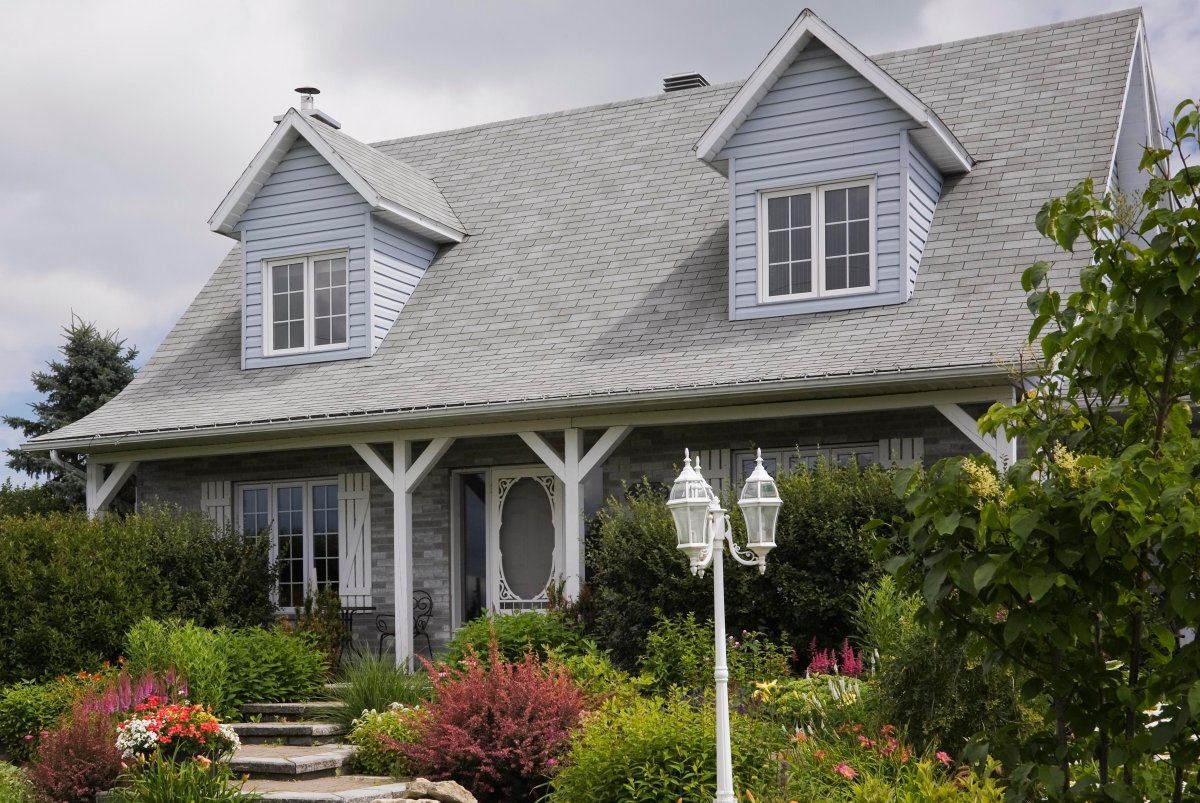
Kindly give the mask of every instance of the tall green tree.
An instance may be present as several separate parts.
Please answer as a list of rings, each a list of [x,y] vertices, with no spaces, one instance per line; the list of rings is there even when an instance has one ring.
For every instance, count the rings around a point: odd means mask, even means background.
[[[912,471],[897,480],[910,516],[879,547],[899,550],[887,565],[907,587],[922,592],[928,621],[986,651],[988,661],[1019,666],[1030,679],[1022,691],[1044,709],[1044,729],[1034,735],[986,733],[987,747],[1007,764],[1013,784],[1010,796],[1078,800],[1182,800],[1185,787],[1200,784],[1200,641],[1190,640],[1200,623],[1200,445],[1193,412],[1200,388],[1200,166],[1188,164],[1200,133],[1200,106],[1189,100],[1177,107],[1167,149],[1146,149],[1141,168],[1150,174],[1148,189],[1134,202],[1096,193],[1090,180],[1044,206],[1036,218],[1039,231],[1069,253],[1085,245],[1092,256],[1071,293],[1052,287],[1047,263],[1031,265],[1021,279],[1033,317],[1029,341],[1041,353],[1022,378],[1019,401],[994,406],[980,421],[980,430],[1020,437],[1029,455],[1008,468],[985,457],[941,461],[926,474]]]
[[[46,434],[80,419],[99,408],[119,393],[135,377],[133,363],[138,354],[136,348],[128,347],[116,332],[101,333],[94,324],[73,315],[70,325],[64,328],[65,343],[60,347],[61,358],[47,363],[48,370],[34,372],[31,377],[32,385],[45,399],[29,404],[35,417],[3,416],[4,423],[29,438]],[[84,505],[86,484],[76,474],[53,463],[48,454],[24,452],[10,448],[7,452],[7,466],[41,481],[44,487],[64,509]],[[87,463],[84,455],[62,453],[60,458],[82,470]]]

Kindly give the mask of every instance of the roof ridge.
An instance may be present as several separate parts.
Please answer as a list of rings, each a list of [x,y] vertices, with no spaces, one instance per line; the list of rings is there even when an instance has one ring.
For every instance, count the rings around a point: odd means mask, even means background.
[[[376,143],[369,143],[355,137],[318,119],[317,121],[326,127],[333,137],[343,137],[371,149],[380,155],[430,181],[434,181],[433,177],[426,171],[404,160],[398,158],[375,147]]]
[[[1039,25],[970,37],[884,52],[870,55],[872,60],[939,49],[988,40],[993,41],[1027,35],[1033,32],[1069,27],[1106,19],[1111,19],[1134,14],[1142,16],[1142,6],[1133,6],[1126,9]]]
[[[509,118],[449,129],[445,129],[368,143],[371,147],[376,147],[431,138],[432,137],[454,135],[498,126],[522,123],[600,110],[668,100],[678,100],[684,97],[693,97],[697,94],[740,87],[745,81],[730,81],[704,87],[676,92],[661,92],[656,94],[621,100]]]

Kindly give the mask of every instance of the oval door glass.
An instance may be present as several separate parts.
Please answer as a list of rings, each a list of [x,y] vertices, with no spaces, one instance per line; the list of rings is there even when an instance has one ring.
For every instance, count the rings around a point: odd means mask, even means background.
[[[531,600],[542,594],[551,580],[555,534],[551,501],[546,489],[536,479],[520,478],[508,490],[502,505],[499,541],[503,577],[512,593],[522,600]]]

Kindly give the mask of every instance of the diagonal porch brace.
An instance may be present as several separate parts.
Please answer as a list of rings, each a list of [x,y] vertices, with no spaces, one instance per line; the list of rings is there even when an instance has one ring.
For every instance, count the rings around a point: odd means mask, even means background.
[[[96,518],[104,514],[117,494],[136,470],[138,463],[133,461],[121,462],[114,465],[106,478],[103,464],[89,460],[86,467],[86,506],[89,517]]]

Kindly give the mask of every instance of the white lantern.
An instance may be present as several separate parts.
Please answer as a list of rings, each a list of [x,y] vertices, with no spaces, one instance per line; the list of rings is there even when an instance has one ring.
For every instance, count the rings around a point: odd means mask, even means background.
[[[774,480],[764,469],[760,448],[756,458],[756,467],[746,481],[741,492],[738,504],[742,511],[746,522],[747,532],[747,547],[759,557],[761,570],[765,570],[765,560],[768,553],[776,546],[774,538],[778,515],[783,503]]]
[[[677,545],[688,557],[693,568],[698,565],[709,546],[708,534],[706,529],[709,507],[712,496],[711,489],[698,469],[692,467],[689,451],[685,449],[685,462],[684,467],[672,487],[667,505],[673,517],[677,535]]]

